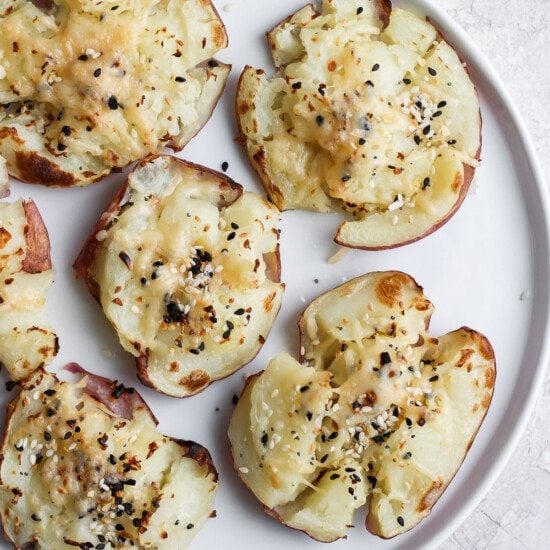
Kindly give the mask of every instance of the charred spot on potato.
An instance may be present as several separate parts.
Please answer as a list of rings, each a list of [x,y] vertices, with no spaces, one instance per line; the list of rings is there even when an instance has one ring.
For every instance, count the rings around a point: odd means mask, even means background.
[[[194,370],[189,373],[180,379],[179,384],[183,386],[191,392],[195,392],[200,389],[206,386],[210,381],[210,375],[206,371],[202,370]]]

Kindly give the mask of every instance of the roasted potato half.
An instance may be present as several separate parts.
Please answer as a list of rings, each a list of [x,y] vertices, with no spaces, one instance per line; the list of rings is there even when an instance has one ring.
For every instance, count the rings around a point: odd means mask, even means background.
[[[402,9],[391,7],[389,0],[323,0],[320,13],[310,4],[276,26],[267,36],[277,71],[272,79],[263,70],[247,67],[241,75],[236,104],[238,122],[249,159],[261,178],[270,198],[281,210],[303,208],[322,212],[343,211],[346,218],[337,231],[335,241],[343,246],[372,250],[396,247],[415,241],[433,232],[454,214],[464,199],[479,159],[481,140],[481,122],[478,96],[467,72],[458,56],[430,22]]]
[[[464,327],[436,339],[427,333],[433,307],[414,280],[402,272],[378,272],[359,277],[313,300],[300,319],[302,351],[299,363],[285,352],[272,360],[265,371],[249,378],[231,419],[229,433],[234,463],[240,477],[262,503],[268,513],[283,523],[325,543],[345,536],[356,509],[368,504],[367,530],[387,539],[411,529],[427,515],[458,470],[484,418],[491,401],[496,374],[494,353],[488,340],[478,332]]]
[[[135,356],[140,380],[161,392],[178,397],[189,396],[203,389],[214,380],[227,376],[251,360],[262,346],[280,307],[284,286],[280,281],[277,223],[280,215],[276,208],[256,194],[242,191],[242,187],[223,175],[169,156],[148,158],[138,166],[99,221],[75,263],[76,274],[86,282],[92,293],[100,302],[107,317],[117,332],[122,346]]]
[[[73,364],[73,369],[84,374],[79,383],[62,382],[40,369],[21,382],[22,391],[8,406],[8,414],[0,458],[0,515],[5,535],[17,548],[30,547],[49,549],[129,547],[175,549],[186,548],[200,528],[212,513],[217,485],[217,473],[207,450],[194,442],[173,439],[158,432],[153,414],[133,389],[84,372]]]
[[[12,203],[0,202],[0,365],[4,366],[13,380],[22,379],[39,367],[48,365],[59,351],[58,338],[47,322],[44,309],[47,292],[53,281],[53,275],[50,254],[50,244],[47,229],[33,200],[18,200]]]
[[[10,174],[23,181],[51,186],[82,186],[98,180],[111,172],[152,153],[159,153],[166,146],[179,151],[206,123],[223,89],[230,67],[211,58],[228,43],[223,24],[210,0],[140,0],[132,1],[49,0],[37,1],[23,0],[0,5],[0,151],[6,158]]]

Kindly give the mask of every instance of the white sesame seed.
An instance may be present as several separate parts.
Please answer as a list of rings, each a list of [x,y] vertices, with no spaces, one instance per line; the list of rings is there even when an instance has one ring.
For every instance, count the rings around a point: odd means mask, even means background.
[[[93,498],[95,496],[95,492],[94,490],[90,490],[89,492],[88,490],[87,497],[89,498]]]
[[[31,464],[34,465],[36,464],[36,455],[32,454],[31,454],[29,459]]]
[[[37,389],[33,394],[33,396],[32,396],[34,400],[38,400],[40,393]]]
[[[34,449],[36,447],[37,443],[38,443],[36,439],[33,439],[30,445],[30,449]]]
[[[337,412],[340,408],[340,405],[337,403],[332,406],[332,410],[333,412]]]
[[[128,440],[129,443],[134,443],[137,439],[137,435],[135,434],[133,434]]]
[[[77,444],[78,443],[74,442],[69,445],[68,450],[71,451],[75,449],[77,445]]]
[[[240,467],[239,470],[241,473],[245,474],[249,473],[249,469],[246,467]]]

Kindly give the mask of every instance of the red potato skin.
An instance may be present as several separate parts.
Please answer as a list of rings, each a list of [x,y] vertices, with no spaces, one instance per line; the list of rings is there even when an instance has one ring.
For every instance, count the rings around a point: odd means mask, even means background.
[[[40,273],[52,269],[50,250],[50,244],[48,232],[44,222],[36,205],[32,200],[22,202],[27,222],[24,232],[27,248],[27,252],[22,264],[23,271],[31,274]]]

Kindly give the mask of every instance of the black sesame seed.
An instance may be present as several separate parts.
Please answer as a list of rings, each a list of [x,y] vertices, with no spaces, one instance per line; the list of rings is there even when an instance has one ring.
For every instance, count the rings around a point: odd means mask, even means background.
[[[423,179],[422,190],[426,190],[425,189],[430,186],[430,179],[431,178],[427,177]]]
[[[116,523],[115,528],[118,531],[122,531],[124,530],[124,526],[121,524],[117,524]]]
[[[316,122],[318,126],[321,126],[324,122],[324,117],[320,115],[319,114],[316,118]]]
[[[429,378],[430,383],[431,382],[434,382],[438,380],[439,378],[439,376],[437,375],[435,375]]]
[[[339,474],[335,473],[334,473],[330,475],[330,480],[334,480],[339,478],[340,476]]]
[[[399,516],[398,515],[397,520],[398,524],[403,527],[405,523],[403,517]]]
[[[211,60],[208,61],[208,65],[210,68],[214,68],[219,66],[219,65],[216,61],[211,59]]]
[[[420,135],[419,137],[416,133],[413,138],[415,142],[418,145],[420,145],[422,140],[421,141]]]
[[[88,56],[85,54],[83,54],[78,57],[78,60],[82,61],[86,61],[88,60]]]
[[[356,14],[359,15],[363,12],[364,8],[363,10],[363,7],[358,7],[356,11]]]
[[[47,412],[47,416],[50,417],[54,416],[55,415],[57,411],[56,410],[52,408],[48,408]]]
[[[337,438],[338,434],[338,432],[332,432],[328,437],[329,440],[333,440],[333,439]]]
[[[437,75],[437,71],[431,67],[428,67],[428,71],[431,76],[435,76]]]
[[[360,138],[358,142],[360,146],[361,145],[363,145],[367,142],[366,141],[364,138]]]
[[[98,68],[94,70],[93,76],[97,78],[98,77],[101,75],[102,69],[100,68]]]
[[[114,110],[118,109],[119,105],[116,97],[114,96],[110,96],[108,99],[107,104],[109,108],[109,109]]]
[[[407,452],[403,455],[403,459],[406,460],[410,459],[412,457],[412,453],[411,452]]]
[[[227,161],[223,161],[225,162],[222,162],[221,167],[222,171],[225,172],[228,170],[229,165]]]
[[[238,403],[239,399],[239,398],[235,393],[232,398],[232,402],[234,406],[235,405]]]
[[[197,349],[189,349],[189,352],[195,355],[197,355],[201,352]]]
[[[195,524],[190,523],[188,524],[186,525],[188,526],[186,526],[188,530],[193,529],[194,525]]]
[[[229,241],[234,239],[236,235],[237,234],[233,231],[234,232],[229,233],[228,237],[227,235],[227,240]]]
[[[443,111],[439,110],[434,113],[433,112],[432,118],[436,118],[441,116]]]
[[[380,67],[381,66],[377,63],[373,65],[371,71],[374,72],[378,71]]]
[[[312,412],[308,411],[305,416],[306,416],[307,420],[310,421],[312,420],[313,416]]]
[[[86,130],[87,132],[91,132],[92,131],[92,127],[90,126],[86,126]]]
[[[303,393],[309,390],[309,386],[302,386],[299,391],[302,393]]]
[[[67,146],[61,143],[58,143],[57,146],[57,150],[62,151],[64,151],[67,147]]]
[[[430,133],[431,129],[430,125],[427,125],[423,130],[423,135],[428,135]]]
[[[235,313],[233,314],[238,315],[242,315],[246,312],[245,311],[243,308],[239,308],[233,312]]]
[[[291,85],[292,89],[297,90],[301,88],[302,87],[302,83],[300,82],[296,82]]]
[[[365,83],[366,85],[370,87],[374,87],[374,83],[370,80],[367,80]]]
[[[440,109],[446,106],[447,104],[447,102],[443,100],[444,101],[442,101],[437,104],[437,108]]]
[[[325,96],[325,87],[323,86],[319,86],[318,91],[321,96]]]
[[[346,175],[341,178],[342,183],[343,182],[346,182],[350,180],[351,178],[351,176],[350,175]]]
[[[132,523],[135,527],[140,527],[141,525],[141,519],[139,518],[133,518]]]
[[[34,512],[31,516],[31,518],[32,520],[37,522],[41,521],[41,518],[35,513]]]
[[[51,433],[47,431],[44,431],[43,436],[46,442],[47,441],[51,441],[52,437]]]
[[[348,493],[353,496],[355,491],[353,487],[349,487],[348,489]]]
[[[147,279],[145,277],[141,277],[140,279],[140,283],[143,285],[145,285],[147,283]]]
[[[457,142],[457,140],[453,139],[449,140],[446,142],[450,145],[455,145]]]
[[[61,129],[62,133],[66,136],[70,136],[71,134],[71,130],[70,126],[66,125],[64,125]]]
[[[325,463],[327,460],[329,455],[327,454],[326,454],[320,459],[320,463]]]
[[[104,550],[105,548],[105,544],[101,543],[100,543],[95,546],[95,549],[98,550]]]
[[[10,380],[5,382],[5,389],[8,391],[10,391],[15,387],[16,383],[17,382],[13,381]]]
[[[109,458],[109,462],[113,465],[115,465],[117,461],[115,456],[111,454],[110,454]]]
[[[368,474],[367,479],[373,488],[376,487],[377,482],[377,478],[374,476],[369,475]]]
[[[411,419],[407,417],[406,419],[405,417],[405,421],[408,427],[412,426],[413,423]]]
[[[124,392],[125,388],[123,384],[118,384],[120,385],[116,385],[115,388],[111,394],[112,397],[116,399],[120,398]]]
[[[407,78],[403,78],[403,83],[407,85],[412,83],[411,79]]]
[[[392,361],[390,354],[387,352],[382,352],[380,355],[380,363],[381,365],[385,365],[391,363]]]
[[[226,323],[229,330],[233,330],[234,329],[234,325],[231,321],[227,321]]]
[[[179,83],[183,83],[186,82],[186,78],[182,76],[176,76],[175,79],[175,81]]]
[[[423,426],[424,426],[426,421],[425,420],[422,416],[418,421],[418,425],[422,427]]]
[[[264,433],[261,438],[261,443],[265,446],[267,445],[268,439],[268,434],[266,433]]]

